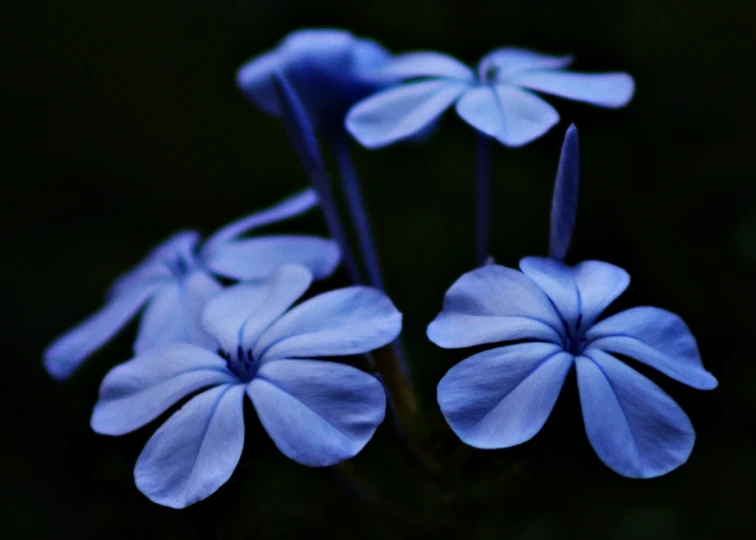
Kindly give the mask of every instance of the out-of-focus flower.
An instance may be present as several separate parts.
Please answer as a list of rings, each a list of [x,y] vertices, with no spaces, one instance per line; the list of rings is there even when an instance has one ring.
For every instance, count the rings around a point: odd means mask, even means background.
[[[354,106],[348,113],[346,123],[347,130],[365,147],[378,148],[412,136],[428,128],[455,102],[458,115],[479,131],[496,139],[505,145],[513,147],[524,145],[541,136],[559,121],[559,113],[531,90],[603,107],[618,108],[628,103],[634,92],[633,78],[625,73],[585,74],[565,70],[572,62],[572,56],[556,57],[516,48],[502,48],[489,53],[478,64],[477,73],[454,58],[435,52],[417,52],[396,56],[384,66],[376,69],[374,76],[389,80],[393,78],[405,81],[368,97]]]
[[[54,341],[44,352],[44,366],[53,377],[60,380],[69,377],[84,360],[113,337],[146,306],[134,346],[135,353],[140,354],[155,346],[175,342],[194,343],[203,346],[212,346],[214,342],[200,327],[199,316],[207,300],[223,289],[213,275],[241,281],[258,281],[266,279],[282,264],[297,263],[308,267],[318,279],[330,275],[340,260],[339,248],[332,240],[312,236],[274,235],[249,238],[240,236],[252,229],[296,216],[318,204],[314,191],[306,190],[268,209],[241,219],[217,231],[200,246],[200,235],[192,230],[177,233],[153,250],[141,264],[117,280],[111,288],[106,306]]]

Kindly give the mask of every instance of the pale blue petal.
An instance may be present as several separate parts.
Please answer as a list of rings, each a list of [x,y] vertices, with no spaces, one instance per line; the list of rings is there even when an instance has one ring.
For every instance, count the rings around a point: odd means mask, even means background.
[[[685,463],[690,455],[695,439],[695,433],[689,419],[679,406],[655,384],[615,358],[600,351],[590,351],[576,360],[580,398],[587,436],[598,456],[611,469],[624,476],[634,478],[650,478],[665,474]]]
[[[451,56],[432,51],[419,51],[396,56],[377,70],[377,73],[386,78],[406,79],[426,77],[455,79],[464,82],[473,82],[475,77],[474,72],[467,66]]]
[[[236,353],[241,341],[241,330],[244,323],[253,311],[259,308],[269,294],[269,288],[263,283],[244,283],[229,287],[208,302],[203,312],[201,321],[205,331],[215,339],[219,348],[226,353]]]
[[[190,400],[161,426],[149,440],[138,459],[134,471],[134,476],[137,488],[153,502],[173,508],[184,508],[211,495],[230,478],[240,459],[244,442],[244,430],[243,407],[244,385],[237,384],[220,386],[206,391]]]
[[[546,133],[559,119],[559,115],[553,107],[535,95],[512,86],[500,84],[494,87],[481,87],[470,90],[457,102],[456,109],[459,115],[467,122],[479,131],[499,140],[502,144],[512,147],[518,147],[528,143]]]
[[[138,335],[134,345],[134,352],[138,355],[158,346],[177,342],[192,343],[207,348],[214,348],[215,342],[204,330],[200,324],[200,317],[207,302],[222,290],[222,286],[203,270],[196,270],[180,281],[163,287],[161,291],[150,303],[141,320]]]
[[[265,331],[254,349],[253,355],[262,361],[288,358],[351,355],[365,353],[389,343],[400,334],[403,317],[388,297],[377,289],[361,286],[353,286],[324,293],[310,299],[289,311]]]
[[[549,257],[559,260],[563,260],[569,248],[571,241],[575,224],[578,199],[580,171],[580,160],[577,128],[571,123],[566,133],[561,152],[554,188],[550,221]]]
[[[171,282],[175,279],[168,265],[163,261],[146,261],[135,268],[119,276],[113,283],[109,289],[107,295],[108,300],[113,300],[120,296],[131,293],[136,289],[140,289],[154,284]]]
[[[376,93],[352,107],[346,117],[346,128],[362,145],[371,148],[378,148],[415,135],[431,125],[464,92],[469,88],[467,84],[450,80],[432,80],[406,84]]]
[[[228,353],[236,354],[237,348],[251,349],[257,341],[259,336],[270,324],[281,316],[308,288],[312,281],[312,276],[308,269],[297,265],[284,265],[274,272],[272,276],[263,284],[242,284],[230,287],[214,298],[208,303],[202,315],[202,324],[206,331],[215,338],[221,349]]]
[[[385,395],[381,383],[374,377],[352,367],[335,363],[310,360],[276,360],[263,365],[255,378],[248,385],[247,392],[253,403],[262,424],[282,453],[298,463],[309,466],[329,466],[352,457],[362,450],[385,417]]]
[[[318,200],[316,193],[309,188],[285,199],[273,206],[240,219],[221,229],[208,238],[202,249],[201,256],[202,260],[212,260],[215,250],[221,247],[227,242],[234,240],[239,236],[255,228],[295,217],[317,206]]]
[[[610,108],[617,108],[622,107],[630,101],[634,92],[634,82],[632,77],[626,73],[607,73],[597,74],[577,73],[562,71],[530,71],[515,74],[508,78],[506,83],[568,99],[584,102],[599,106]]]
[[[442,312],[428,325],[427,334],[432,342],[444,348],[456,348],[502,341],[529,338],[561,343],[564,330],[558,314],[547,296],[530,278],[515,270],[497,265],[487,265],[462,275],[445,294]]]
[[[450,426],[463,442],[473,447],[486,449],[503,448],[523,443],[531,438],[541,429],[553,408],[574,358],[556,345],[543,343],[524,343],[488,350],[470,357],[450,369],[438,385],[437,397],[441,410]]]
[[[549,297],[559,312],[563,321],[568,325],[573,336],[575,335],[577,324],[581,311],[581,299],[570,267],[555,259],[538,257],[525,257],[519,263],[521,271],[535,282]]]
[[[102,346],[117,334],[137,313],[148,300],[152,296],[161,290],[162,285],[158,283],[141,288],[136,288],[117,296],[96,313],[57,339],[45,350],[43,358],[45,367],[52,377],[61,380],[68,378],[89,355]]]
[[[581,329],[588,328],[611,302],[619,296],[628,286],[630,277],[623,269],[602,261],[585,261],[572,268],[554,259],[535,257],[526,257],[519,262],[521,270],[542,288],[549,296],[573,334],[578,330],[577,325],[579,319]]]
[[[328,239],[312,236],[276,235],[228,242],[215,250],[205,263],[207,268],[216,274],[233,279],[246,281],[263,280],[269,277],[279,266],[292,263],[304,266],[311,271],[315,279],[321,279],[330,275],[335,269],[340,261],[340,251],[337,243]]]
[[[91,428],[100,434],[113,435],[122,435],[146,425],[184,397],[202,388],[222,384],[232,384],[239,381],[227,368],[225,360],[216,354],[191,344],[171,344],[150,351],[112,369],[105,377],[100,387],[98,400],[94,408],[91,420]]]
[[[496,80],[503,83],[509,75],[522,71],[535,70],[557,69],[567,67],[572,63],[573,59],[571,55],[558,56],[546,55],[529,50],[509,47],[494,50],[483,58],[480,63],[480,70],[484,70],[488,65],[496,69]]]
[[[606,308],[625,291],[630,282],[630,275],[621,268],[605,262],[591,260],[580,263],[571,268],[573,276],[581,297],[582,328],[590,327]]]
[[[714,376],[703,368],[695,338],[681,318],[671,312],[653,307],[637,307],[619,313],[600,322],[591,328],[587,334],[589,348],[613,352],[631,357],[658,370],[668,376],[692,387],[706,390],[715,388],[718,383]]]

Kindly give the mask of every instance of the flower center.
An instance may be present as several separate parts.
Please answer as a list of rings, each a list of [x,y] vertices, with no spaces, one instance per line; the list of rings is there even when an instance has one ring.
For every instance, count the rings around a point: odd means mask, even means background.
[[[587,340],[584,332],[581,328],[582,318],[582,314],[579,314],[573,331],[567,321],[562,318],[562,322],[565,332],[565,337],[563,340],[563,347],[565,351],[575,356],[579,356],[585,348]]]
[[[490,84],[496,82],[499,71],[499,67],[492,61],[488,60],[483,60],[480,64],[478,68],[478,78],[481,83],[486,84]]]
[[[175,252],[172,257],[165,259],[164,263],[168,268],[173,276],[178,280],[184,277],[196,266],[196,262],[193,253],[187,253]]]
[[[225,359],[228,368],[243,382],[248,382],[253,379],[257,371],[259,364],[253,356],[251,349],[245,349],[240,345],[235,353],[228,353],[224,351],[218,351],[218,354]]]

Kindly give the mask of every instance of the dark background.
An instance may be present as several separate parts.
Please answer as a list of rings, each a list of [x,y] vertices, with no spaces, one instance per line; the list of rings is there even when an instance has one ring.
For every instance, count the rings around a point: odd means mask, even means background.
[[[755,93],[753,14],[740,1],[696,2],[633,0],[594,3],[423,0],[368,2],[270,0],[38,1],[4,3],[0,39],[4,51],[0,156],[2,192],[4,328],[0,534],[3,538],[303,538],[325,534],[339,538],[592,538],[603,539],[756,538],[756,360],[753,347],[756,298]],[[438,451],[453,464],[439,479],[416,473],[386,424],[353,464],[373,490],[403,509],[398,513],[358,502],[330,472],[303,468],[282,457],[251,418],[243,460],[229,484],[205,502],[180,512],[152,505],[133,485],[131,469],[153,425],[121,439],[92,434],[87,422],[100,380],[109,367],[129,357],[131,329],[95,356],[68,384],[55,384],[41,369],[41,351],[54,337],[99,306],[110,280],[139,260],[150,247],[177,229],[194,226],[205,233],[306,185],[279,122],[249,105],[234,85],[234,71],[243,61],[275,45],[288,31],[307,26],[336,26],[379,40],[394,51],[432,47],[472,63],[495,46],[514,45],[577,56],[576,70],[626,70],[635,76],[638,92],[629,107],[613,112],[551,98],[564,120],[546,136],[519,150],[496,148],[493,241],[497,262],[513,267],[521,256],[545,253],[551,188],[563,131],[571,120],[580,127],[583,167],[579,217],[569,262],[595,257],[627,268],[634,281],[615,309],[641,304],[658,305],[682,315],[697,336],[705,364],[721,381],[715,392],[699,392],[662,377],[654,377],[689,413],[699,436],[689,463],[663,478],[639,482],[622,478],[601,465],[584,436],[573,375],[542,433],[521,448],[468,455],[434,411],[436,382],[462,354],[438,349],[424,339],[424,328],[440,307],[444,290],[473,264],[473,132],[452,113],[423,145],[398,145],[376,153],[354,148],[391,296],[405,316],[404,338]],[[315,214],[286,226],[285,230],[325,231]],[[521,463],[520,473],[510,476],[511,463]]]

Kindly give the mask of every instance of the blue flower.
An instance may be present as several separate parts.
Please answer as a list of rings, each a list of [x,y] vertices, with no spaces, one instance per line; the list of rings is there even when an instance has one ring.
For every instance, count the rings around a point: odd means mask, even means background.
[[[199,315],[207,300],[223,289],[213,275],[244,281],[264,280],[283,263],[297,263],[307,266],[318,279],[330,275],[340,260],[339,248],[330,240],[309,236],[276,235],[249,239],[238,237],[251,229],[295,216],[315,206],[318,200],[312,190],[307,190],[271,208],[236,221],[215,233],[199,248],[199,233],[191,231],[177,233],[152,251],[142,263],[116,281],[109,292],[107,303],[102,309],[57,339],[44,351],[44,366],[54,378],[61,380],[70,376],[87,357],[111,339],[146,305],[134,346],[135,353],[139,354],[158,345],[174,342],[185,342],[212,347],[213,341],[199,326]]]
[[[490,136],[511,147],[521,146],[541,136],[559,121],[559,116],[554,108],[529,90],[610,108],[623,107],[631,98],[635,89],[633,79],[625,73],[588,74],[565,71],[572,61],[571,56],[555,57],[515,48],[503,48],[490,53],[480,61],[476,74],[467,66],[452,57],[434,52],[416,52],[397,56],[385,66],[376,70],[375,77],[403,79],[410,82],[381,91],[356,104],[347,114],[346,129],[365,147],[378,148],[412,136],[432,125],[446,109],[456,102],[456,110],[460,117],[479,131]]]
[[[309,270],[297,265],[284,265],[262,286],[244,283],[229,288],[208,303],[202,317],[204,327],[216,340],[221,353],[214,353],[192,344],[173,344],[154,349],[114,368],[104,379],[91,421],[92,428],[100,434],[117,435],[128,433],[152,421],[183,398],[205,387],[167,420],[150,438],[136,463],[134,472],[137,488],[155,503],[180,509],[209,496],[228,480],[239,461],[244,441],[243,396],[247,393],[263,426],[282,453],[298,463],[309,466],[328,466],[353,457],[365,446],[384,417],[386,399],[382,385],[376,378],[350,366],[313,358],[367,353],[392,341],[400,333],[402,316],[384,294],[373,288],[354,286],[323,293],[289,309],[308,288],[313,278]]]
[[[237,83],[247,97],[263,110],[275,116],[282,116],[271,79],[275,71],[281,72],[292,85],[317,129],[342,130],[344,117],[348,108],[364,97],[377,91],[395,80],[373,75],[374,71],[389,60],[391,54],[374,41],[355,37],[349,32],[332,29],[307,29],[291,33],[274,49],[250,60],[240,68],[237,74]]]
[[[577,133],[573,125],[568,132],[557,177],[552,215],[551,258],[529,257],[520,260],[520,271],[493,264],[465,273],[446,292],[442,311],[428,327],[428,339],[446,349],[513,341],[521,343],[499,346],[471,356],[449,370],[438,385],[438,402],[447,422],[464,443],[479,448],[505,448],[528,441],[542,428],[555,403],[570,369],[575,365],[586,433],[597,455],[608,467],[626,477],[645,478],[663,475],[686,462],[696,437],[690,421],[680,407],[654,383],[612,355],[618,354],[630,357],[696,389],[714,389],[718,382],[702,365],[695,339],[681,317],[656,307],[635,307],[599,321],[602,312],[628,287],[630,278],[624,270],[606,262],[586,261],[570,267],[561,261],[571,237],[577,198]]]

